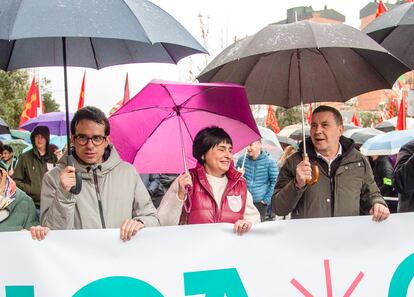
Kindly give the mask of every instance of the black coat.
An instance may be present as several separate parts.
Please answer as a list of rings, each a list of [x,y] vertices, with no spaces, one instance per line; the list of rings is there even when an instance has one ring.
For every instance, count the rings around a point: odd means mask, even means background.
[[[394,186],[397,190],[399,194],[398,212],[405,212],[414,211],[414,140],[409,142],[400,149],[398,156],[398,160],[393,173],[393,180]]]
[[[370,164],[372,168],[374,176],[374,179],[377,185],[380,190],[382,196],[395,197],[394,189],[392,184],[393,168],[390,161],[387,156],[380,156],[375,160],[370,159]]]

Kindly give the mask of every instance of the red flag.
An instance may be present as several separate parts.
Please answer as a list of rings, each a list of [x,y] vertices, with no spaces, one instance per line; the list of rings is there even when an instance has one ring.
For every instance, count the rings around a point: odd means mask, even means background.
[[[273,112],[271,105],[269,105],[268,110],[268,112],[266,120],[266,127],[269,127],[273,129],[275,133],[279,133],[280,132],[280,128],[278,124],[277,120]]]
[[[312,108],[312,103],[310,103],[309,106],[309,110],[306,115],[306,119],[308,124],[310,125],[311,124],[312,116],[313,109]]]
[[[407,93],[403,92],[402,99],[400,103],[400,105],[398,113],[397,123],[396,130],[406,130],[406,94]]]
[[[353,124],[359,127],[360,125],[359,119],[358,119],[356,111],[353,115],[352,120],[351,120]]]
[[[384,12],[388,11],[387,7],[383,4],[382,0],[380,0],[378,3],[376,14],[375,16],[376,18],[383,14]]]
[[[39,90],[35,82],[35,78],[33,78],[29,91],[27,95],[25,104],[21,115],[19,127],[20,126],[22,125],[30,119],[37,117],[37,108],[40,107],[40,101]]]
[[[124,95],[122,103],[123,106],[128,100],[129,102],[130,97],[129,88],[128,73],[127,72],[126,77],[124,89]]]
[[[84,107],[85,91],[85,82],[86,72],[85,70],[84,74],[81,87],[79,99],[78,104],[78,108],[77,108],[78,110]]]

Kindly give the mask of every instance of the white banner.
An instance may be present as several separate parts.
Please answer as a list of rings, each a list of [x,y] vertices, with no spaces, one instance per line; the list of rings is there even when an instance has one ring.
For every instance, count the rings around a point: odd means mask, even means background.
[[[253,231],[241,237],[233,234],[231,224],[190,225],[186,226],[149,228],[141,230],[130,242],[121,242],[118,230],[51,231],[43,242],[32,241],[28,232],[0,233],[1,268],[0,273],[0,297],[127,297],[194,296],[220,297],[327,296],[377,297],[384,296],[414,296],[414,285],[410,286],[414,271],[414,214],[398,214],[381,223],[373,222],[369,216],[328,219],[296,220],[269,222],[254,226]]]

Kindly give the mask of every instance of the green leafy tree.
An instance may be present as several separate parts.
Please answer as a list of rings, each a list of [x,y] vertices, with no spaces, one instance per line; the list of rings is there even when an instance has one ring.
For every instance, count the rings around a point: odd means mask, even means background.
[[[21,113],[23,109],[30,84],[28,71],[24,70],[17,70],[8,72],[0,71],[0,117],[7,122],[12,129],[19,127]],[[59,111],[59,105],[55,102],[49,89],[50,81],[44,78],[41,85],[41,96],[43,100],[45,112]]]
[[[51,112],[60,111],[60,105],[54,100],[52,96],[52,92],[50,90],[50,85],[51,81],[46,78],[42,78],[41,89],[41,95],[43,102],[44,108],[44,112],[46,113]]]
[[[29,82],[28,80],[29,76],[27,71],[23,70],[17,70],[8,72],[0,71],[0,117],[4,120],[9,124],[10,128],[17,128],[19,125],[20,117],[24,104],[25,100],[29,87]]]
[[[286,109],[281,107],[277,107],[275,113],[276,118],[278,122],[280,129],[282,129],[287,126],[294,124],[302,123],[301,122],[301,111],[299,106],[297,106],[292,108]]]

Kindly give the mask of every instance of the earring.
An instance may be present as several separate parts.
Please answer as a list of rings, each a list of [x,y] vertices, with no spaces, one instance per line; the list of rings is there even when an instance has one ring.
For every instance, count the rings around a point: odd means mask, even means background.
[[[204,155],[200,157],[202,158],[201,159],[204,161],[205,159]]]

